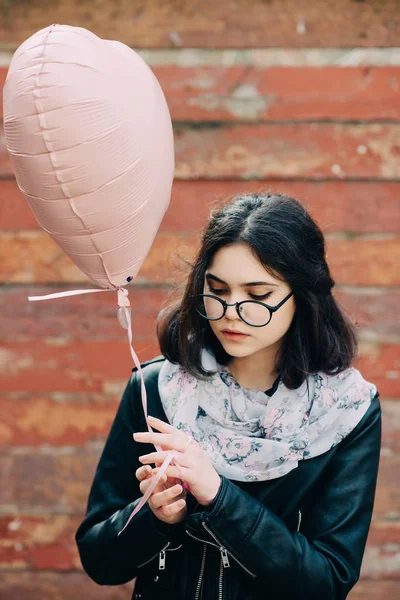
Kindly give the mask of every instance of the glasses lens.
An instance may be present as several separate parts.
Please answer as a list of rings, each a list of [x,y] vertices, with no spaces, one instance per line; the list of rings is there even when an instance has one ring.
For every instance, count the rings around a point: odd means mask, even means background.
[[[207,296],[203,296],[201,295],[197,297],[196,308],[198,313],[202,316],[210,320],[217,320],[223,317],[224,310],[223,305],[218,299]]]
[[[240,306],[240,312],[241,316],[245,322],[251,325],[256,326],[262,326],[268,324],[271,319],[271,313],[267,307],[263,305],[253,301],[244,301]]]

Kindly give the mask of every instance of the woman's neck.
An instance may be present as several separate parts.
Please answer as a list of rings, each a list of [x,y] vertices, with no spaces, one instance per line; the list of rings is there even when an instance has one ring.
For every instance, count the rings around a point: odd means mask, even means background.
[[[272,387],[278,375],[275,365],[275,353],[268,356],[264,351],[261,357],[257,353],[244,357],[232,357],[228,364],[228,367],[233,376],[240,385],[249,389],[264,391]]]

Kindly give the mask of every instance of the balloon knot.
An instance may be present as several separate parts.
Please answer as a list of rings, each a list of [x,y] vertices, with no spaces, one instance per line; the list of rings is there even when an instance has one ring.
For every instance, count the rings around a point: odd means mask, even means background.
[[[118,292],[118,306],[121,307],[125,307],[130,308],[130,304],[128,295],[128,291],[124,288],[120,287],[117,288]]]

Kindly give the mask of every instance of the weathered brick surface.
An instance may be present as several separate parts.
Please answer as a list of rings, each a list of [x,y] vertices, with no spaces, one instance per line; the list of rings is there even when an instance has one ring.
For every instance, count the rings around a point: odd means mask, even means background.
[[[270,178],[351,178],[368,179],[372,178],[391,179],[398,178],[400,163],[400,124],[341,124],[337,123],[263,124],[203,124],[199,127],[176,123],[174,127],[176,160],[176,175],[178,179],[217,178],[259,179]],[[11,164],[2,141],[0,148],[0,177],[12,176]]]
[[[398,581],[383,580],[379,581],[369,581],[361,580],[355,587],[352,592],[348,595],[349,600],[394,600],[398,592]]]
[[[171,203],[161,225],[160,231],[191,231],[203,228],[210,212],[236,194],[267,192],[283,193],[298,199],[303,203],[325,232],[397,232],[400,228],[400,182],[374,181],[363,182],[355,181],[298,181],[276,180],[271,181],[205,180],[186,181],[182,180],[174,180]],[[34,230],[40,227],[14,180],[0,180],[0,230],[9,231]]]
[[[364,68],[318,67],[281,67],[259,68],[242,65],[230,67],[218,66],[179,67],[169,65],[152,67],[165,92],[173,121],[248,121],[352,119],[361,120],[398,119],[400,114],[397,101],[400,73],[399,67]]]
[[[40,296],[50,294],[60,290],[64,291],[77,288],[71,285],[53,286],[41,286],[32,284],[28,286],[6,286],[0,289],[0,340],[60,338],[69,339],[78,337],[82,340],[95,339],[121,339],[126,335],[117,320],[117,294],[113,292],[80,295],[51,301],[30,302],[28,296]],[[156,319],[161,306],[171,297],[171,290],[159,288],[140,287],[132,284],[128,288],[130,296],[133,331],[135,340],[153,338],[156,330]],[[383,305],[377,300],[374,305],[376,310],[386,314],[392,310],[391,304],[396,303],[397,293],[389,294]],[[95,287],[89,284],[81,287],[91,289]]]
[[[3,482],[7,476],[7,484],[0,487],[0,504],[3,513],[13,514],[17,512],[23,515],[24,513],[44,515],[53,513],[60,514],[70,513],[81,514],[85,509],[90,485],[93,478],[103,444],[93,444],[83,448],[76,448],[68,447],[58,450],[44,446],[33,453],[28,447],[23,452],[15,449],[10,452],[4,449],[0,449],[0,471]],[[135,470],[132,466],[132,477],[135,477]],[[129,467],[126,474],[129,476]]]
[[[66,515],[57,515],[37,517],[19,516],[0,517],[0,569],[27,569],[42,570],[51,569],[65,571],[81,568],[77,548],[73,537],[80,522],[80,518]]]
[[[87,341],[78,339],[54,339],[36,340],[30,344],[25,341],[7,341],[2,344],[0,370],[0,389],[4,390],[76,392],[81,391],[100,392],[107,391],[109,386],[128,378],[132,365],[126,333],[121,329],[120,339]],[[134,340],[134,346],[140,360],[146,360],[159,353],[155,337],[151,339]]]
[[[378,344],[363,342],[360,345],[360,358],[355,364],[368,380],[374,382],[383,397],[392,397],[396,398],[400,397],[400,357],[398,344]]]
[[[108,433],[116,412],[118,404],[129,375],[128,370],[126,381],[108,382],[109,387],[113,388],[114,394],[83,393],[79,394],[55,393],[40,394],[31,392],[8,395],[3,392],[0,405],[0,447],[27,446],[32,447],[47,444],[54,447],[61,446],[81,446],[88,442],[103,442]]]
[[[214,126],[205,124],[198,128],[175,124],[176,158],[176,174],[178,178],[240,178],[247,179],[275,177],[282,178],[307,177],[312,178],[339,177],[368,179],[372,178],[393,179],[398,177],[400,162],[400,126],[379,124],[328,124],[324,123],[300,124],[226,125]]]
[[[387,455],[395,455],[400,453],[400,404],[398,400],[395,401],[386,399],[381,400],[383,425],[382,442],[382,450]],[[400,474],[397,479],[400,487],[400,480],[399,482]]]
[[[395,54],[385,51],[387,64],[342,68],[339,64],[357,64],[357,50],[335,59],[331,51],[324,53],[324,68],[302,56],[302,65],[282,67],[276,57],[266,64],[256,50],[262,47],[397,46],[400,23],[396,0],[374,3],[345,0],[270,0],[237,0],[227,9],[224,2],[140,2],[100,0],[96,3],[61,0],[52,7],[53,21],[82,25],[108,38],[120,39],[136,47],[256,48],[253,54],[243,49],[235,62],[221,51],[218,65],[198,62],[199,54],[153,53],[151,65],[165,92],[174,123],[176,146],[176,175],[170,207],[149,256],[129,292],[133,310],[134,346],[143,361],[159,353],[155,332],[155,319],[174,282],[184,282],[188,270],[178,256],[191,259],[199,245],[199,231],[218,202],[239,193],[270,190],[287,193],[301,200],[326,234],[328,262],[337,285],[333,293],[358,325],[361,344],[357,366],[366,379],[375,383],[381,395],[383,418],[382,449],[376,503],[359,583],[349,599],[393,600],[398,596],[400,541],[399,451],[400,443],[399,275],[400,185],[399,67],[388,64]],[[82,518],[95,468],[132,367],[126,335],[116,321],[117,301],[113,292],[31,304],[26,297],[79,287],[94,287],[39,227],[16,185],[0,130],[0,284],[0,364],[0,600],[130,599],[132,585],[100,589],[82,572],[73,535]],[[18,42],[49,22],[46,4],[35,0],[8,3],[0,9],[0,48],[13,49]],[[0,67],[0,89],[7,71]]]
[[[384,578],[393,579],[400,579],[400,530],[399,523],[373,523],[369,535],[362,565],[361,575],[366,578],[377,579]]]
[[[400,68],[395,66],[389,67],[288,67],[259,67],[244,65],[229,66],[217,65],[204,65],[192,67],[171,65],[155,65],[151,67],[164,90],[173,121],[263,121],[286,120],[292,121],[345,119],[357,120],[398,120],[400,113],[397,98],[400,81]],[[0,87],[5,77],[6,67],[0,69]],[[2,117],[2,109],[0,105],[0,120]]]
[[[346,0],[315,0],[311,3],[306,0],[256,0],[250,3],[245,0],[237,0],[233,3],[205,0],[200,5],[195,0],[166,2],[157,0],[150,3],[145,0],[137,0],[133,3],[128,0],[98,0],[95,6],[88,0],[82,0],[78,3],[71,0],[60,0],[52,9],[52,22],[83,26],[108,39],[117,39],[135,47],[169,46],[206,47],[261,47],[396,46],[398,42],[399,20],[397,0],[382,0],[378,2],[350,2]],[[2,23],[0,27],[0,40],[14,45],[50,23],[47,5],[38,0],[5,3],[2,12]]]
[[[42,231],[0,232],[0,281],[12,283],[88,283],[88,279],[56,244],[48,234]],[[394,234],[359,237],[339,235],[326,238],[327,258],[334,278],[337,284],[371,286],[395,286],[400,284],[400,273],[398,267],[400,260],[400,249],[399,238]],[[184,259],[193,260],[199,245],[199,237],[196,231],[185,234],[160,231],[135,281],[160,284],[183,282],[188,272]]]

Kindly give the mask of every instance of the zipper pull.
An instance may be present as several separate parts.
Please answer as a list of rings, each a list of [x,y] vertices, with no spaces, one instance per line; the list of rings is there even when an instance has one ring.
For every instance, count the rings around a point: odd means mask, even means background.
[[[222,547],[220,547],[221,559],[222,559],[223,567],[225,568],[230,567],[230,564],[227,551],[226,548]]]
[[[162,550],[159,554],[159,570],[165,570],[166,560],[166,554],[165,550]]]
[[[301,523],[302,519],[302,514],[301,510],[298,510],[298,519],[297,532],[301,531],[300,530]]]

